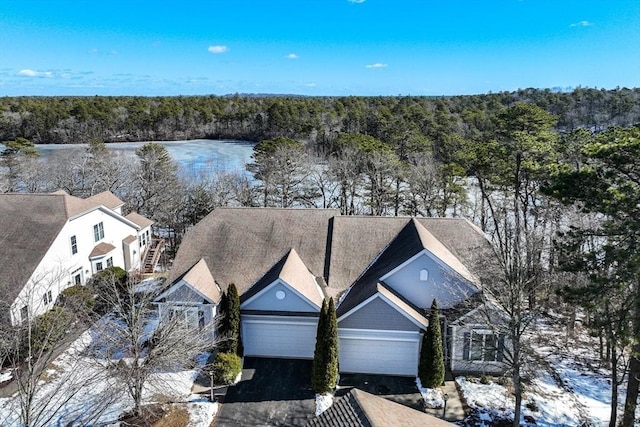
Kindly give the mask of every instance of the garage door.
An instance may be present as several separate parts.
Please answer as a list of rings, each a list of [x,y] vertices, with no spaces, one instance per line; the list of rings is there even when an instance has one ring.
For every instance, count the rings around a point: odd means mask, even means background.
[[[274,357],[291,358],[312,359],[314,355],[316,333],[317,329],[317,318],[301,317],[282,317],[274,316],[242,315],[242,340],[244,347],[244,355],[249,356]]]
[[[369,332],[365,335],[346,330],[340,332],[339,347],[339,355],[340,371],[347,373],[364,373],[415,376],[418,369],[420,334],[395,333],[391,331],[378,331],[379,336],[373,338]]]

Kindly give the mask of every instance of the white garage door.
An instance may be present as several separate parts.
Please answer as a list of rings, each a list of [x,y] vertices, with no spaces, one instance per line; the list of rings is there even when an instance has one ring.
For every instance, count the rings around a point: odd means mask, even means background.
[[[314,355],[317,327],[317,318],[301,317],[287,317],[248,315],[242,315],[242,340],[244,347],[244,355],[249,356],[274,357],[291,358],[312,359]]]
[[[395,333],[388,331],[378,331],[378,337],[372,337],[369,333],[359,336],[357,332],[341,331],[339,342],[339,355],[340,371],[347,373],[365,373],[412,376],[416,375],[419,361],[419,352],[420,334]]]

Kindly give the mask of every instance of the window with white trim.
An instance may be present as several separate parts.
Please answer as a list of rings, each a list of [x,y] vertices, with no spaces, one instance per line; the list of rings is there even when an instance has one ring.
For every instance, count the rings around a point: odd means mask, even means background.
[[[78,250],[77,245],[77,240],[75,235],[72,235],[70,239],[71,245],[71,249],[72,255],[77,254]]]
[[[112,257],[109,257],[108,259],[107,257],[106,264],[108,268],[113,267],[113,261]]]
[[[96,272],[99,272],[103,270],[103,266],[102,262],[98,262],[94,265],[96,265]]]
[[[429,273],[427,269],[422,269],[420,272],[420,281],[428,281]]]
[[[482,330],[471,330],[473,331],[464,333],[463,356],[463,360],[491,362],[503,360],[504,346],[504,336],[496,334],[490,331]]]
[[[102,239],[104,238],[104,229],[103,222],[101,222],[93,226],[94,232],[94,238],[95,242],[97,242]]]

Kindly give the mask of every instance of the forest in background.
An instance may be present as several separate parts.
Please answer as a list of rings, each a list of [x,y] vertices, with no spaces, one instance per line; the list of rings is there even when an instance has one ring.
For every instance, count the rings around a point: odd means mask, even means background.
[[[610,90],[586,88],[578,88],[570,92],[531,89],[480,95],[437,97],[396,96],[392,97],[328,97],[260,96],[118,97],[0,97],[0,141],[24,137],[36,143],[78,143],[96,139],[107,142],[200,139],[234,139],[256,141],[282,136],[312,143],[321,150],[333,142],[339,133],[361,133],[391,143],[406,131],[418,134],[438,144],[452,136],[479,137],[492,129],[492,118],[502,109],[519,102],[535,104],[557,118],[556,131],[567,131],[582,128],[598,131],[613,125],[625,127],[640,122],[640,89],[621,88]]]

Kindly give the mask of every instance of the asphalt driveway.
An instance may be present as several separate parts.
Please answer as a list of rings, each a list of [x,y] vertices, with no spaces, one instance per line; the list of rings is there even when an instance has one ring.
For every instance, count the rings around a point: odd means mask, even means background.
[[[241,380],[237,385],[229,387],[220,407],[215,423],[216,427],[247,426],[304,426],[314,415],[315,405],[314,401],[315,395],[311,388],[312,360],[279,359],[246,357],[244,361],[244,367]]]

